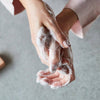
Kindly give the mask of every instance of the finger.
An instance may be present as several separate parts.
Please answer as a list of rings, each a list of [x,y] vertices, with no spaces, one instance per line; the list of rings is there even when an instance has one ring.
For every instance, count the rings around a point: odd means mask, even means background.
[[[68,83],[68,79],[65,78],[61,80],[52,84],[54,86],[60,86],[58,87],[64,86]]]
[[[49,34],[47,29],[43,26],[39,29],[39,30],[37,34],[36,41],[36,45],[35,46],[37,51],[42,63],[48,66],[49,65],[48,61],[49,51],[49,46],[51,39],[50,35],[51,36],[50,34]]]
[[[41,82],[41,79],[43,84],[43,80],[47,74],[51,74],[50,73],[48,69],[46,70],[41,70],[38,72],[37,73],[37,77],[36,82],[39,83]]]
[[[41,74],[42,76],[45,75],[50,75],[50,72],[45,72]]]
[[[44,70],[41,70],[37,72],[36,76],[38,76],[44,73]]]
[[[53,73],[47,76],[46,78],[48,79],[52,79],[58,77],[59,77],[59,73],[58,72],[54,72],[56,73]]]
[[[36,41],[37,46],[36,46],[39,51],[39,54],[43,60],[47,60],[48,58],[48,53],[49,53],[47,45],[46,45],[48,41],[46,41],[48,37],[48,34],[45,32],[47,32],[45,27],[41,27],[38,32],[37,34]]]
[[[62,66],[60,67],[62,67],[61,70],[57,70],[59,74],[59,76],[61,79],[65,79],[64,78],[68,80],[69,81],[70,81],[72,73],[72,71],[70,67],[68,66],[64,66],[66,65]]]
[[[52,79],[49,79],[46,78],[43,80],[49,84],[52,84]]]
[[[52,78],[48,78],[47,75],[44,76],[42,75],[42,76],[38,76],[41,81],[41,79],[46,78],[43,80],[49,84],[51,84],[55,82],[57,82],[61,80],[61,78],[59,78],[59,76],[55,76],[56,75],[52,76]],[[50,77],[51,77],[51,76]]]
[[[48,21],[46,21],[48,20],[44,21],[44,24],[50,31],[51,36],[64,48],[68,48],[70,45],[70,44],[67,38],[61,30],[58,25],[55,19],[54,19],[50,17],[49,16]]]
[[[53,39],[52,40],[49,50],[49,68],[50,72],[54,72],[57,68],[60,60],[60,49],[61,49],[58,43]]]
[[[44,82],[45,78],[43,78],[39,80],[40,84],[44,86],[47,86],[48,84],[45,80]]]
[[[68,82],[65,78],[57,82],[54,82],[52,85],[51,83],[51,88],[55,89],[66,85],[68,84]]]
[[[45,59],[44,61],[42,57],[40,58],[42,63],[45,65],[49,66],[48,61],[49,60],[46,61]]]
[[[59,77],[55,77],[57,78],[52,79],[53,84],[54,82],[58,82],[62,79]]]
[[[37,76],[45,75],[49,75],[50,73],[51,72],[47,69],[45,70],[39,70],[41,71],[37,72]]]
[[[59,78],[59,75],[58,77],[51,79],[46,78],[44,81],[45,81],[49,84],[54,84],[52,83],[57,82],[61,80],[61,78]]]
[[[46,78],[46,75],[42,76],[44,75],[40,76],[37,76],[36,82],[41,84],[41,82],[44,83],[48,83],[49,85],[51,80]]]
[[[46,20],[45,22],[44,20],[44,25],[49,29],[51,34],[56,41],[63,47],[67,48],[69,46],[69,42],[67,41],[66,37],[61,30],[57,22],[56,23],[56,19],[53,11],[49,5],[45,3],[45,7],[47,8],[46,18],[45,16]],[[47,22],[47,20],[48,20],[48,21]]]

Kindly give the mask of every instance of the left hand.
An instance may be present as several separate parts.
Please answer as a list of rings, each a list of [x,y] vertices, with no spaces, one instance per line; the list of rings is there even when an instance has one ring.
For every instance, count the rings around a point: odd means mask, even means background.
[[[51,73],[48,69],[46,70],[39,71],[37,74],[37,82],[38,82],[43,85],[49,85],[50,87],[56,89],[54,88],[58,88],[64,86],[65,86],[74,80],[75,80],[75,75],[73,65],[73,60],[72,56],[71,47],[70,47],[66,49],[63,49],[62,47],[61,52],[61,56],[60,54],[61,60],[61,66],[59,63],[59,65],[55,72],[53,73]]]

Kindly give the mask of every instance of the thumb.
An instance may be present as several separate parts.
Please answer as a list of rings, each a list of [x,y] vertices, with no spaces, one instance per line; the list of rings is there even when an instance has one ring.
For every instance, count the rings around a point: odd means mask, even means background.
[[[49,5],[45,3],[47,10],[47,11],[50,13],[46,15],[48,15],[47,18],[49,20],[44,21],[44,25],[48,28],[49,31],[50,29],[50,33],[53,38],[64,48],[68,48],[70,45],[70,44],[67,40],[67,38],[62,31],[59,26],[56,20],[55,14],[54,13],[52,9]]]
[[[60,50],[61,48],[58,43],[54,40],[53,40],[50,47],[49,52],[49,68],[50,72],[54,72],[57,68],[60,60]]]

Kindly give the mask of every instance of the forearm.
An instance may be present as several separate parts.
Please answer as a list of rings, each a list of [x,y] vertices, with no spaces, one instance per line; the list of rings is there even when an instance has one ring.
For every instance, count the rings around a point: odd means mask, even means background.
[[[58,15],[57,16],[56,18],[58,23],[60,27],[63,31],[65,33],[66,33],[67,36],[69,30],[78,19],[78,17],[74,11],[70,9],[65,7],[62,12]]]
[[[99,4],[100,6],[100,0],[68,0],[70,1],[66,4],[65,8],[67,8],[71,9],[77,14],[78,18],[78,19],[75,24],[71,27],[72,32],[77,36],[80,38],[83,38],[84,36],[84,32],[85,34],[87,30],[90,26],[90,23],[94,21],[100,13],[100,9]]]
[[[41,0],[19,0],[21,3],[26,9],[32,5],[36,3],[36,1],[43,1]]]
[[[98,1],[96,0],[97,1],[93,0],[75,0],[77,1],[73,0],[69,0],[69,1],[65,7],[68,8],[73,9],[71,10],[75,11],[78,16],[80,22],[82,26],[83,27],[84,27],[94,20],[98,15],[95,3]]]

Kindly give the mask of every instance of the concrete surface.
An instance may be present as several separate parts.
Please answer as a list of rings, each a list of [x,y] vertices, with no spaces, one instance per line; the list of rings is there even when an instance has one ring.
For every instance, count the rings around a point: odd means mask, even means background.
[[[74,63],[76,75],[76,80],[66,87],[56,90],[52,90],[48,87],[44,87],[38,84],[36,84],[36,75],[37,71],[41,69],[45,69],[46,66],[42,64],[41,63],[37,55],[34,47],[31,42],[30,32],[28,24],[27,16],[25,11],[17,16],[13,16],[6,10],[4,6],[0,3],[0,55],[3,57],[7,64],[6,68],[0,71],[0,100],[100,100],[100,18],[97,19],[87,33],[85,38],[82,40],[78,38],[71,33],[70,36],[71,41],[73,50],[74,58]],[[54,10],[56,14],[58,14],[65,4],[67,0],[44,0],[48,2]]]

